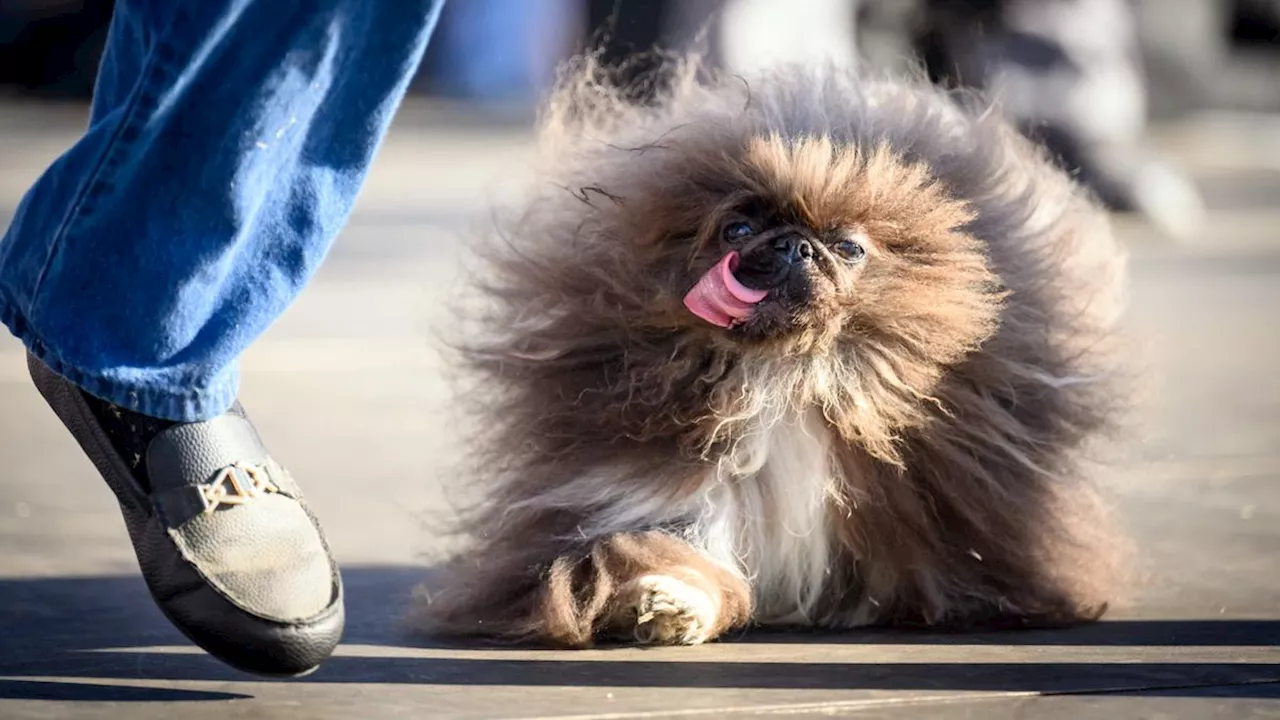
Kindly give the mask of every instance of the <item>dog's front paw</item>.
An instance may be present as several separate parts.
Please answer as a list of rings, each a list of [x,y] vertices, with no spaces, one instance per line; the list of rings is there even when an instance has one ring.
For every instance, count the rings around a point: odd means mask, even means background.
[[[646,575],[629,582],[619,593],[619,611],[615,618],[620,630],[630,629],[633,639],[642,644],[667,645],[695,645],[709,640],[717,620],[717,605],[706,592],[677,578],[664,575]]]

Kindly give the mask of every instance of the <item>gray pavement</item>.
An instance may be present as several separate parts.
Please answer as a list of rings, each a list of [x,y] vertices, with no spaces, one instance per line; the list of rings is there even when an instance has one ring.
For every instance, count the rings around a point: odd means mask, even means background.
[[[1134,600],[1097,625],[1069,631],[957,636],[865,632],[838,636],[760,635],[698,648],[564,652],[439,646],[404,633],[399,616],[442,546],[425,521],[448,506],[440,484],[455,456],[449,391],[428,335],[434,324],[449,322],[434,307],[450,285],[471,215],[520,176],[530,148],[519,129],[460,124],[437,108],[409,106],[386,147],[353,220],[314,284],[244,360],[243,399],[276,454],[302,481],[347,572],[349,628],[338,654],[315,674],[298,681],[265,681],[229,670],[191,647],[150,604],[109,492],[27,381],[17,343],[0,339],[0,718],[542,718],[617,718],[799,714],[895,719],[1280,718],[1280,208],[1280,122],[1258,118],[1210,118],[1161,131],[1161,141],[1189,162],[1209,188],[1214,213],[1204,236],[1175,245],[1126,225],[1134,257],[1133,324],[1150,388],[1133,441],[1110,484],[1143,552],[1142,582]],[[41,167],[72,138],[81,119],[78,109],[0,105],[0,222]]]

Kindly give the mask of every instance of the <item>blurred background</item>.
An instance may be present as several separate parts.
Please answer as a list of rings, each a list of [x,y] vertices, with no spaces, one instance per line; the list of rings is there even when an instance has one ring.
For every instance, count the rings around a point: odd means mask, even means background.
[[[770,47],[800,38],[801,44],[837,55],[851,51],[854,43],[878,61],[913,50],[928,58],[939,75],[949,71],[938,47],[956,33],[956,16],[966,15],[997,32],[1019,24],[996,16],[1041,5],[1043,13],[1075,14],[1084,24],[1076,27],[1089,35],[1132,34],[1152,86],[1153,108],[1164,115],[1203,107],[1280,110],[1280,78],[1277,74],[1280,0],[1101,0],[580,0],[455,0],[447,4],[416,90],[424,94],[488,103],[529,103],[552,77],[554,66],[569,53],[603,38],[612,58],[658,46],[673,48],[689,45],[705,33],[714,58],[742,66],[742,54],[753,52],[750,24],[762,24],[776,36]],[[12,94],[48,98],[86,98],[90,91],[113,5],[112,0],[3,0],[0,4],[0,84]],[[1135,27],[1112,21],[1107,5],[1129,5]],[[756,16],[742,24],[740,15]],[[830,50],[847,41],[849,48]]]

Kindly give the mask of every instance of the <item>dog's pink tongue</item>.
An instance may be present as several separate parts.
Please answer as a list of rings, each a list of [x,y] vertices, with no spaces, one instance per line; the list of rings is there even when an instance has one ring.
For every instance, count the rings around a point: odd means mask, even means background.
[[[733,274],[738,265],[739,257],[737,252],[729,252],[714,267],[704,274],[684,298],[684,304],[694,314],[712,324],[721,327],[730,327],[749,317],[757,304],[767,296],[767,291],[748,288],[740,283]]]

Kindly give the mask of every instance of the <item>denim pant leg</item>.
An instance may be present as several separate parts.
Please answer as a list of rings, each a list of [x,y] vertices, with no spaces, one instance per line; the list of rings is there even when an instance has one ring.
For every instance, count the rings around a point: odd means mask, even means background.
[[[236,358],[289,304],[312,275],[346,219],[375,152],[421,58],[443,0],[120,0],[116,5],[86,134],[50,167],[25,196],[0,247],[0,319],[40,360],[90,393],[147,415],[194,422],[221,414],[233,401],[237,390]]]

